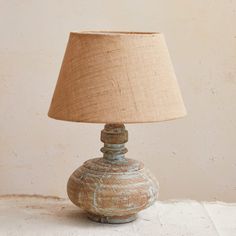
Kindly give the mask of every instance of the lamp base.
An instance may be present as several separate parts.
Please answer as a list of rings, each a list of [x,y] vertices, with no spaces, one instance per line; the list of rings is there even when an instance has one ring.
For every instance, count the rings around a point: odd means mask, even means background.
[[[68,181],[67,188],[68,196],[73,203],[87,212],[88,216],[91,220],[103,223],[126,223],[135,220],[138,212],[154,203],[157,198],[158,192],[158,184],[155,178],[144,166],[141,162],[123,157],[127,150],[123,144],[128,141],[128,134],[123,125],[106,125],[101,135],[101,140],[105,143],[103,148],[100,150],[104,153],[103,158],[95,158],[87,161],[72,174]]]
[[[128,215],[122,216],[104,216],[96,215],[89,213],[87,213],[88,218],[92,220],[93,221],[101,223],[119,224],[124,223],[128,223],[133,221],[137,219],[137,214]]]

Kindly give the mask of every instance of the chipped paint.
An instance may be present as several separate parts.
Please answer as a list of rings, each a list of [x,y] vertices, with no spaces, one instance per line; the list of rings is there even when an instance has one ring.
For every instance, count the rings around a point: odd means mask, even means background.
[[[87,161],[73,173],[68,182],[67,189],[70,200],[76,205],[83,209],[88,213],[88,217],[93,220],[105,223],[125,223],[135,220],[137,213],[153,204],[157,198],[159,188],[155,177],[144,166],[141,162],[126,158],[124,155],[127,151],[124,144],[127,140],[127,136],[123,136],[119,132],[124,132],[125,128],[115,127],[116,131],[112,129],[106,130],[106,125],[104,130],[102,132],[102,140],[107,142],[101,150],[103,153],[103,157],[91,159]],[[115,140],[114,135],[119,136],[119,143]],[[110,130],[112,133],[112,137],[110,140]]]

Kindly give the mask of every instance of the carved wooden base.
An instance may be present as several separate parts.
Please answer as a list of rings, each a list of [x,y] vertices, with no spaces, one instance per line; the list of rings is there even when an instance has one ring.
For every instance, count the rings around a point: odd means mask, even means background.
[[[102,223],[126,223],[135,220],[138,212],[154,203],[157,198],[158,192],[158,185],[156,180],[152,174],[147,170],[141,162],[123,157],[127,150],[123,144],[128,141],[128,134],[123,125],[106,125],[101,135],[101,139],[104,143],[104,147],[100,150],[104,153],[103,158],[95,158],[87,161],[73,173],[69,179],[67,187],[68,196],[73,203],[87,212],[90,219]]]

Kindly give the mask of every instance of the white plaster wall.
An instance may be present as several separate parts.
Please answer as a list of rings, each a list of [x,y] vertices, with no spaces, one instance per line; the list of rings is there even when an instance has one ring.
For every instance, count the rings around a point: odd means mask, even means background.
[[[102,125],[62,122],[49,119],[47,113],[67,41],[69,31],[92,30],[101,30],[164,31],[188,112],[188,116],[181,120],[153,124],[127,125],[130,135],[128,156],[144,161],[157,177],[161,185],[160,199],[179,198],[190,198],[200,200],[209,200],[236,201],[236,1],[228,0],[72,0],[0,0],[0,194],[20,193],[65,196],[66,181],[73,170],[83,163],[86,159],[100,155],[99,149],[102,144],[99,140]]]

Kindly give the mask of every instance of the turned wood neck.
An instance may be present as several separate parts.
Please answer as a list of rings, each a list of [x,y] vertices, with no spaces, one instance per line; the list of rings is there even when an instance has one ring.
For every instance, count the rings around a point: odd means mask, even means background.
[[[101,132],[101,140],[104,144],[104,147],[101,148],[101,152],[103,153],[103,158],[110,160],[110,161],[125,160],[125,155],[128,151],[126,147],[125,148],[125,144],[128,140],[128,132],[125,128],[124,124],[106,124],[104,128]]]

